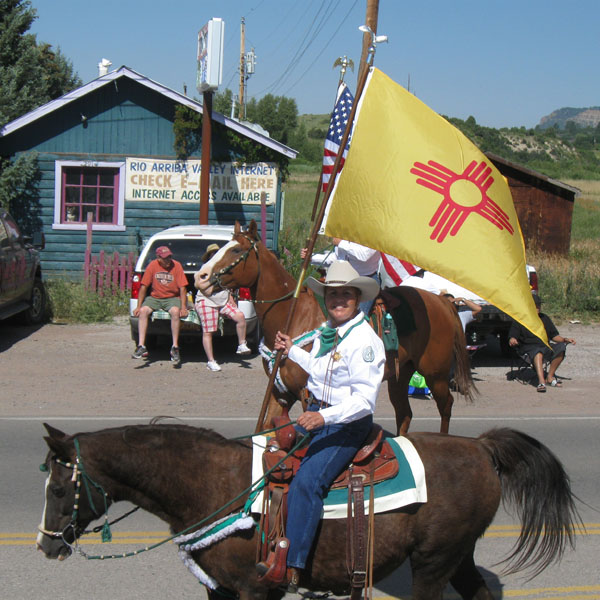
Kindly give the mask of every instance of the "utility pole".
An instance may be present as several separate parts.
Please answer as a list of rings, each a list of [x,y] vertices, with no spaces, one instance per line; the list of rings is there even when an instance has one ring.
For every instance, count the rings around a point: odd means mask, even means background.
[[[358,70],[358,81],[360,81],[363,71],[367,66],[367,58],[370,45],[371,46],[373,38],[372,34],[376,35],[377,31],[378,16],[379,0],[367,0],[365,24],[369,27],[373,34],[366,32],[363,33],[363,39],[362,50],[359,69]]]
[[[245,75],[246,68],[245,53],[245,18],[241,17],[241,31],[240,54],[240,64],[239,71],[240,69],[239,92],[239,111],[238,116],[239,120],[243,120],[245,116],[245,96],[244,91],[246,78]]]

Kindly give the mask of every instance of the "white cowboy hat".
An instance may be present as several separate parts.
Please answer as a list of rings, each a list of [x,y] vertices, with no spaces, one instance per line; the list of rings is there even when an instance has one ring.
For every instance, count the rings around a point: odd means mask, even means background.
[[[360,300],[365,301],[374,299],[378,294],[380,290],[379,284],[372,278],[358,275],[357,271],[346,261],[334,261],[328,269],[324,283],[310,276],[306,281],[306,285],[316,294],[320,296],[324,295],[325,288],[330,287],[335,287],[350,286],[359,289],[361,296]]]

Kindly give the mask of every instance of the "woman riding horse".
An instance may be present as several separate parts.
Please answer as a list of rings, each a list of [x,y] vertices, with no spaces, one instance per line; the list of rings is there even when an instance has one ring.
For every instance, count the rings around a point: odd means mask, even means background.
[[[337,261],[330,266],[324,284],[311,277],[305,284],[317,294],[324,297],[329,319],[309,353],[293,344],[289,336],[278,331],[275,342],[275,349],[284,351],[309,374],[307,385],[311,398],[308,408],[297,420],[301,434],[311,433],[309,448],[291,484],[288,496],[286,534],[289,541],[287,548],[288,581],[293,589],[297,589],[300,573],[304,569],[320,521],[324,498],[331,484],[349,463],[358,451],[371,430],[377,397],[384,373],[385,353],[383,343],[368,323],[358,304],[374,299],[379,291],[379,286],[373,278],[361,277],[347,261]],[[257,569],[266,583],[276,586],[284,582],[274,574],[283,572],[274,564],[269,568],[266,563],[259,563]]]

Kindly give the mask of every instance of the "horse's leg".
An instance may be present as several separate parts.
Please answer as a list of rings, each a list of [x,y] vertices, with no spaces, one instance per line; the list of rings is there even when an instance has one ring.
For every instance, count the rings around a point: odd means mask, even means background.
[[[412,417],[412,412],[408,398],[408,385],[413,372],[414,368],[405,363],[400,368],[396,377],[395,355],[392,353],[387,353],[387,365],[386,370],[388,374],[387,381],[389,399],[394,409],[397,428],[397,435],[405,435],[408,431]]]
[[[433,380],[427,380],[428,387],[429,387],[436,403],[441,418],[440,431],[442,433],[448,433],[449,429],[449,424],[451,416],[454,399],[449,389],[448,378],[443,376]]]
[[[487,586],[483,577],[475,565],[473,556],[474,548],[471,551],[460,564],[457,570],[450,580],[451,584],[464,600],[493,600],[493,596]]]

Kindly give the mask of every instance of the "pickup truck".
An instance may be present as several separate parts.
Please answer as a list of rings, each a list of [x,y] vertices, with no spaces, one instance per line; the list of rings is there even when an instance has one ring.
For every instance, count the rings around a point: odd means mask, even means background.
[[[138,318],[133,315],[133,311],[137,307],[142,275],[148,265],[155,257],[156,247],[167,246],[173,251],[173,258],[181,263],[188,280],[188,304],[189,314],[181,323],[180,338],[199,338],[202,333],[202,327],[193,306],[195,291],[193,276],[201,267],[201,258],[209,245],[215,243],[221,247],[232,239],[234,227],[214,225],[189,225],[171,227],[155,234],[146,242],[138,258],[133,276],[130,303],[130,327],[132,340],[137,343],[138,337]],[[253,351],[257,352],[261,335],[259,322],[247,287],[236,291],[238,308],[244,313],[246,320],[246,332],[248,345]],[[163,311],[155,311],[148,326],[146,341],[148,347],[155,346],[159,336],[170,337],[170,314]],[[236,337],[235,323],[229,319],[223,319],[221,335],[229,337]]]
[[[39,254],[38,250],[44,248],[44,239],[42,233],[35,234],[32,239],[23,235],[16,223],[9,213],[0,208],[0,321],[17,314],[22,314],[28,324],[38,324],[42,322],[46,315],[47,298],[42,279]]]

